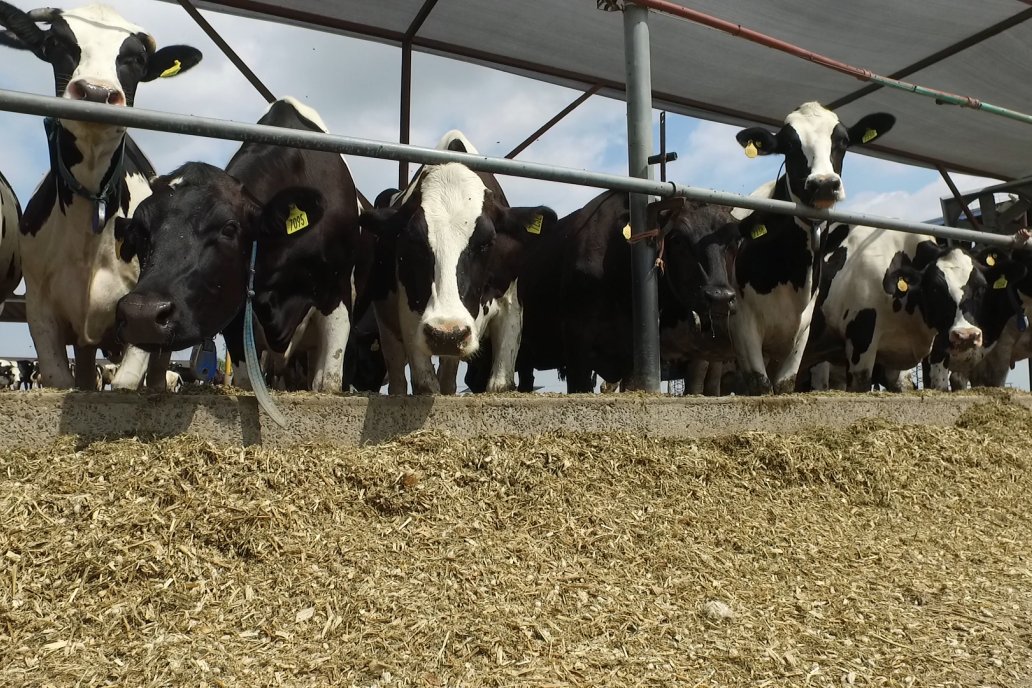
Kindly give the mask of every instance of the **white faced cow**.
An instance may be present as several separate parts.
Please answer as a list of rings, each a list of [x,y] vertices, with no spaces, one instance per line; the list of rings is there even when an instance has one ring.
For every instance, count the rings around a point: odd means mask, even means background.
[[[360,224],[378,234],[380,270],[394,271],[395,281],[388,280],[374,296],[384,355],[388,367],[389,393],[405,393],[404,365],[407,360],[411,370],[413,391],[417,394],[454,393],[457,362],[476,355],[483,337],[490,336],[493,358],[487,391],[501,391],[515,388],[515,361],[520,342],[522,311],[517,292],[517,277],[524,261],[525,245],[553,229],[557,219],[554,211],[546,207],[510,208],[494,175],[474,172],[462,164],[450,163],[422,168],[404,193],[397,194],[391,208],[374,210],[361,216]],[[474,153],[478,152],[459,131],[451,131],[440,141],[439,149]],[[436,375],[430,358],[435,355],[441,358],[440,376]]]
[[[148,179],[155,175],[151,165],[121,127],[64,120],[46,120],[51,168],[28,204],[21,224],[21,251],[27,290],[26,305],[29,328],[38,353],[43,384],[64,389],[73,386],[65,346],[73,344],[78,365],[75,385],[82,389],[95,389],[94,366],[97,348],[118,349],[113,333],[115,304],[136,283],[139,265],[122,263],[116,254],[115,218],[130,216],[138,203],[150,193]],[[73,10],[43,9],[27,13],[0,1],[0,23],[8,29],[0,34],[0,44],[30,51],[53,67],[57,97],[125,107],[133,105],[138,83],[180,74],[200,62],[201,52],[186,46],[171,46],[156,51],[154,38],[106,6],[93,5]],[[119,386],[138,386],[148,356],[131,348],[126,353]],[[163,385],[167,354],[151,365],[162,368],[150,377]],[[45,31],[37,24],[50,24]]]
[[[729,322],[746,393],[792,392],[807,338],[819,283],[818,224],[808,219],[765,212],[752,212],[740,222],[740,230],[744,239],[736,258],[733,283],[738,294],[738,309]],[[800,106],[786,117],[784,126],[776,133],[760,127],[744,129],[736,137],[749,156],[779,154],[785,156],[785,173],[774,182],[771,198],[827,209],[846,196],[841,176],[844,155],[848,148],[872,142],[892,128],[896,118],[884,113],[868,115],[847,130],[835,114],[814,101]]]

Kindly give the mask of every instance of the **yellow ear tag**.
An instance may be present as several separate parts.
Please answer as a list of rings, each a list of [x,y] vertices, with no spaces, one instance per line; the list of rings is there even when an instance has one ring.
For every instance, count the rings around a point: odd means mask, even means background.
[[[765,225],[762,224],[755,226],[751,233],[751,238],[755,240],[767,234],[767,229]]]
[[[288,235],[301,231],[309,226],[309,220],[306,212],[298,208],[293,203],[289,207],[289,213],[286,222],[286,231]]]
[[[993,283],[993,289],[996,290],[1003,289],[1007,287],[1008,283],[1006,276],[1002,275]]]
[[[166,78],[171,77],[177,75],[181,71],[182,67],[180,60],[175,60],[173,65],[161,73],[160,76],[162,78]]]
[[[622,233],[626,241],[630,241],[631,235],[631,228],[629,223],[623,228]]]
[[[995,254],[989,254],[985,260],[987,266],[992,267],[996,265],[996,258]]]
[[[897,282],[896,286],[898,291],[902,293],[906,293],[909,289],[909,285],[907,281],[902,277],[900,277]]]
[[[532,234],[539,235],[542,229],[543,217],[542,215],[537,215],[532,223],[527,226],[526,229],[527,232]]]
[[[862,138],[862,143],[866,144],[878,136],[878,132],[873,129],[868,129],[865,133]]]
[[[756,144],[754,142],[750,141],[744,150],[747,157],[751,159],[755,158],[758,153]]]

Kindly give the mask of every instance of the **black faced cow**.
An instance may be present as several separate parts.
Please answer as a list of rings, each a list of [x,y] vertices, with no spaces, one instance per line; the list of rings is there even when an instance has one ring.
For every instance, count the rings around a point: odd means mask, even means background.
[[[793,390],[809,329],[819,283],[818,226],[811,220],[766,212],[752,212],[741,222],[740,229],[744,240],[736,260],[734,278],[739,304],[730,324],[740,371],[747,392],[755,394]],[[785,156],[785,171],[773,186],[771,198],[827,209],[846,196],[841,176],[844,155],[849,148],[870,143],[891,130],[895,117],[882,113],[869,115],[847,129],[835,114],[814,101],[802,105],[787,116],[783,127],[775,133],[760,127],[744,129],[736,137],[749,156],[779,154]]]
[[[390,394],[404,393],[404,362],[410,366],[414,394],[454,393],[458,361],[476,355],[482,338],[489,336],[493,351],[492,369],[487,387],[490,392],[513,389],[515,360],[519,348],[522,312],[516,285],[528,245],[554,229],[556,215],[549,207],[510,208],[494,175],[474,172],[458,162],[424,167],[405,191],[397,196],[391,208],[375,210],[362,216],[362,226],[377,233],[383,259],[376,305],[384,356],[388,367]],[[476,150],[460,132],[451,131],[440,141],[439,148],[476,154]],[[431,356],[441,356],[441,379],[432,368]],[[393,269],[396,283],[389,279]]]
[[[124,229],[123,258],[139,255],[143,270],[138,286],[118,304],[119,335],[143,348],[187,348],[224,330],[228,349],[240,375],[242,358],[242,316],[252,244],[258,242],[255,282],[254,312],[270,350],[289,356],[303,336],[318,333],[311,389],[340,392],[343,355],[348,337],[356,245],[359,239],[358,217],[361,201],[345,161],[337,154],[250,143],[242,146],[224,171],[203,163],[189,163],[155,182],[155,191]],[[305,130],[326,131],[316,112],[288,97],[273,104],[258,123]]]
[[[988,264],[976,260],[965,249],[939,247],[933,237],[858,226],[835,225],[828,236],[843,235],[826,257],[823,265],[821,294],[805,358],[807,364],[818,358],[847,366],[848,388],[854,391],[870,391],[876,362],[885,369],[883,382],[890,390],[899,391],[901,373],[919,364],[931,351],[935,340],[947,342],[946,351],[960,359],[980,356],[986,340],[995,341],[1013,310],[1007,303],[998,303],[989,286],[1024,276],[1024,267],[989,254]],[[813,389],[827,389],[824,365],[813,382]]]
[[[137,281],[138,265],[120,262],[116,255],[114,229],[116,217],[127,217],[150,192],[148,181],[154,169],[121,127],[64,120],[46,120],[51,168],[27,206],[21,224],[21,251],[25,281],[27,318],[45,386],[67,388],[73,385],[65,346],[74,345],[79,377],[74,382],[81,389],[95,389],[94,369],[97,347],[117,348],[113,335],[115,304]],[[118,106],[132,106],[139,83],[182,73],[199,63],[202,53],[188,46],[170,46],[157,51],[154,39],[141,28],[130,23],[109,8],[97,4],[74,10],[44,9],[27,13],[0,1],[0,23],[8,29],[0,34],[0,44],[30,51],[53,67],[57,97]],[[142,378],[147,358],[141,351],[127,351],[121,386],[136,387]],[[156,359],[153,368],[163,370],[168,354]],[[37,24],[50,24],[45,31]]]

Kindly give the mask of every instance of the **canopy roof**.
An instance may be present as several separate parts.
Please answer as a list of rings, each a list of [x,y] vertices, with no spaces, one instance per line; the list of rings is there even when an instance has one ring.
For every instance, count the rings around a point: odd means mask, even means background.
[[[654,107],[742,126],[758,124],[776,126],[800,103],[815,99],[836,109],[847,124],[870,112],[887,111],[898,117],[894,131],[872,147],[874,155],[1004,179],[1032,175],[1032,125],[957,106],[939,105],[932,99],[872,85],[787,54],[694,23],[654,12],[651,19]],[[920,0],[859,0],[834,4],[822,0],[678,0],[681,5],[727,20],[857,67],[1022,112],[1032,111],[1032,79],[1028,78],[1032,52],[1032,0]],[[580,89],[601,85],[603,95],[624,98],[623,22],[619,13],[600,11],[593,0],[338,0],[201,0],[199,7],[302,25],[399,45],[424,6],[433,8],[411,41],[415,50],[452,57]]]

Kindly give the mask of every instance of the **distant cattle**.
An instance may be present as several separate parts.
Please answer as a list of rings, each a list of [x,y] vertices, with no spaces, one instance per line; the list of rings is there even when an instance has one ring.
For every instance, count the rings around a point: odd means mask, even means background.
[[[20,381],[20,374],[17,362],[9,360],[0,359],[0,389],[18,389]]]
[[[361,216],[362,227],[376,233],[380,254],[381,277],[373,281],[381,343],[389,373],[389,391],[393,394],[405,393],[404,365],[409,364],[414,394],[454,393],[457,361],[475,356],[483,339],[490,338],[493,361],[486,388],[491,392],[515,388],[515,363],[522,324],[522,308],[517,295],[517,278],[522,267],[527,246],[554,229],[556,214],[546,206],[511,208],[494,175],[474,172],[458,162],[423,167],[406,190],[396,196],[390,208],[375,209]],[[470,153],[478,152],[460,131],[451,131],[443,137],[437,148]],[[432,366],[431,356],[440,356],[440,379]]]
[[[759,211],[748,213],[739,225],[743,241],[735,260],[734,281],[738,297],[738,309],[731,319],[731,331],[736,351],[738,366],[747,393],[792,392],[807,339],[820,281],[819,223],[804,218]],[[805,103],[788,115],[777,133],[758,126],[740,131],[736,138],[748,156],[779,154],[785,156],[784,173],[762,194],[776,200],[789,201],[817,208],[829,208],[846,196],[841,176],[844,156],[849,148],[872,143],[890,130],[896,118],[884,113],[868,115],[847,129],[835,114],[815,102]]]
[[[30,390],[37,384],[38,374],[38,366],[35,361],[23,360],[17,361],[19,384],[19,389]]]
[[[49,119],[45,121],[50,154],[50,170],[27,205],[21,224],[21,252],[25,280],[27,318],[46,386],[67,388],[73,385],[65,346],[73,345],[80,376],[73,381],[81,389],[94,389],[93,369],[98,347],[118,348],[113,332],[116,301],[137,281],[138,265],[122,263],[116,256],[115,218],[129,216],[149,191],[148,179],[154,172],[149,162],[121,126]],[[42,9],[26,13],[5,2],[0,2],[0,23],[8,29],[0,34],[0,44],[31,52],[53,66],[57,97],[123,107],[132,106],[139,83],[183,73],[201,61],[201,52],[187,46],[170,46],[157,51],[154,39],[141,28],[130,23],[106,6],[94,5],[74,10]],[[141,371],[147,357],[140,352],[131,352],[135,365],[123,369]],[[140,382],[126,379],[127,387]]]
[[[995,340],[1014,310],[995,306],[991,287],[1024,277],[1024,267],[989,253],[986,265],[961,248],[940,248],[933,237],[858,226],[835,225],[829,234],[833,245],[824,260],[819,308],[814,318],[806,359],[815,357],[847,365],[849,390],[868,391],[872,385],[876,362],[885,369],[883,384],[898,392],[900,376],[930,353],[936,340],[945,342],[944,349],[957,359],[981,355],[985,336]],[[827,381],[818,379],[813,382],[813,389],[827,389]],[[941,381],[933,385],[942,388]]]
[[[118,331],[125,339],[147,349],[179,349],[193,346],[223,330],[238,380],[243,374],[243,313],[252,245],[258,242],[253,303],[260,337],[272,352],[290,358],[308,337],[314,350],[311,389],[340,392],[343,357],[350,325],[355,258],[359,239],[358,215],[363,202],[343,158],[335,154],[250,143],[242,145],[225,171],[204,163],[189,163],[154,181],[154,193],[124,228],[123,259],[139,254],[143,270],[138,285],[118,305]],[[273,103],[258,123],[309,131],[326,131],[318,113],[290,97]]]

